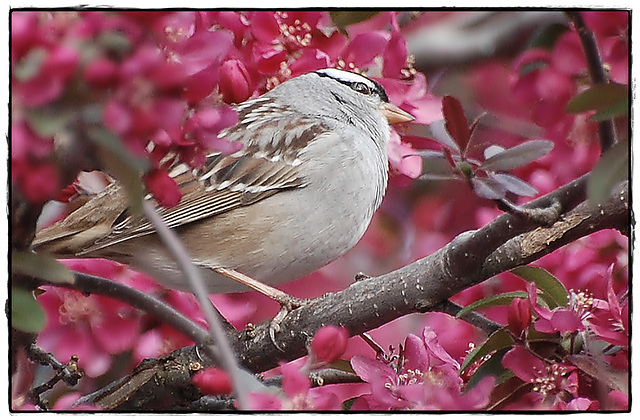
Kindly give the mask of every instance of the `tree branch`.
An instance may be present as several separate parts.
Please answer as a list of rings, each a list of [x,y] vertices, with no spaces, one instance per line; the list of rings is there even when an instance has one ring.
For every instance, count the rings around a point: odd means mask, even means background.
[[[609,82],[609,77],[602,60],[595,35],[585,24],[580,12],[567,12],[573,23],[579,37],[586,58],[588,71],[593,84],[604,84]],[[616,134],[613,120],[604,120],[598,123],[599,138],[601,147],[601,155],[612,147],[616,142]]]
[[[458,65],[468,65],[475,60],[479,60],[519,50],[526,42],[529,34],[537,28],[554,23],[562,23],[566,22],[566,16],[558,11],[511,11],[507,12],[483,11],[474,11],[454,14],[447,19],[427,25],[407,34],[408,49],[416,57],[416,68],[425,72],[429,70],[447,68]]]
[[[40,279],[34,279],[34,287],[45,285],[68,288],[87,294],[98,294],[119,300],[156,317],[161,321],[177,329],[197,343],[207,341],[209,334],[206,330],[162,301],[146,293],[117,282],[101,277],[84,273],[74,272],[74,283],[53,283]]]

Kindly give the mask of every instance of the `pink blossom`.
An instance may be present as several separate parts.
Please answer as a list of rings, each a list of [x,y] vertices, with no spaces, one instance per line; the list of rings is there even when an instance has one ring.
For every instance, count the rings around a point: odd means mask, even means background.
[[[437,23],[453,13],[379,12],[369,19],[337,31],[328,12],[310,10],[266,11],[13,12],[11,32],[12,100],[11,177],[19,193],[36,203],[59,195],[52,137],[73,134],[75,128],[97,123],[115,133],[131,151],[152,161],[152,191],[176,201],[175,186],[166,184],[166,170],[157,163],[170,151],[194,168],[203,163],[205,151],[233,152],[237,146],[217,137],[219,131],[235,123],[236,115],[226,104],[257,95],[298,74],[324,67],[356,69],[382,83],[392,102],[414,115],[418,124],[429,124],[442,119],[441,100],[434,96],[425,76],[413,67],[404,36],[415,25]],[[547,50],[529,50],[514,61],[509,57],[490,59],[456,72],[455,80],[446,72],[428,81],[440,91],[452,82],[473,101],[468,110],[482,117],[474,135],[480,143],[495,139],[505,146],[516,144],[533,129],[537,137],[550,138],[556,143],[553,153],[516,173],[544,194],[592,169],[599,157],[597,126],[584,115],[566,114],[566,102],[587,84],[585,59],[576,33],[571,27]],[[378,361],[357,355],[353,360],[366,382],[337,397],[328,386],[311,388],[303,366],[284,370],[284,388],[279,395],[257,394],[251,397],[257,409],[340,407],[341,400],[358,396],[354,409],[481,409],[493,387],[490,377],[463,395],[464,383],[455,368],[478,333],[474,328],[441,314],[428,314],[418,323],[431,326],[434,331],[408,337],[402,350]],[[391,173],[389,192],[360,248],[322,272],[323,282],[301,280],[286,288],[307,294],[322,293],[318,287],[339,289],[353,272],[391,270],[443,247],[456,233],[488,223],[496,209],[467,196],[461,190],[442,183],[447,199],[434,200],[427,190],[409,194],[404,189],[422,170],[420,158],[408,157],[414,149],[433,144],[406,127],[395,127],[389,150]],[[483,311],[497,322],[509,323],[513,333],[524,331],[535,314],[538,330],[567,333],[577,331],[624,348],[603,358],[616,369],[628,369],[629,305],[627,287],[628,239],[615,231],[604,231],[571,243],[539,261],[572,291],[568,307],[550,310],[538,304],[534,288],[529,300]],[[92,375],[107,370],[117,352],[131,352],[134,361],[163,354],[192,342],[174,329],[95,296],[56,294],[49,290],[40,298],[52,320],[41,340],[62,360],[75,351]],[[582,12],[587,26],[592,29],[613,82],[628,82],[629,25],[627,12]],[[570,394],[573,371],[565,377],[563,399],[533,391],[518,399],[519,408],[587,409],[627,409],[628,396],[616,390],[599,396]],[[214,297],[238,327],[265,318],[278,307],[253,294]],[[59,132],[44,134],[29,124],[56,101],[79,108]],[[455,296],[459,303],[506,291],[522,290],[523,282],[504,274]],[[198,322],[203,322],[193,300],[186,295],[163,291],[160,295]],[[126,280],[135,275],[104,261],[87,265],[97,274]],[[380,328],[376,335],[395,340],[417,317]],[[102,110],[103,121],[85,120],[86,109]],[[61,314],[75,314],[76,323],[60,324]],[[159,293],[159,286],[144,284],[151,293]],[[345,354],[354,355],[352,340]],[[606,268],[613,263],[617,264],[610,276]],[[100,42],[115,39],[123,44]],[[558,159],[572,163],[558,166]],[[111,332],[120,324],[124,331]]]
[[[250,409],[255,410],[319,410],[323,411],[332,410],[340,410],[342,407],[341,401],[335,394],[320,387],[312,389],[310,380],[306,371],[303,367],[304,361],[298,360],[296,361],[280,365],[280,370],[282,374],[282,390],[284,395],[277,395],[262,393],[254,393],[249,395]]]
[[[260,411],[275,411],[283,409],[283,403],[281,399],[277,395],[268,393],[250,393],[248,397],[249,403],[250,404],[248,408],[251,410]]]
[[[183,334],[167,324],[161,324],[141,334],[140,338],[135,344],[133,349],[134,359],[139,362],[146,358],[160,357],[180,348],[193,344],[193,340]],[[207,325],[193,294],[170,290],[161,289],[161,294],[158,290],[154,293],[161,296],[162,300],[182,314],[188,317],[205,329]],[[157,286],[154,282],[154,286],[157,290],[159,286]]]
[[[611,390],[607,396],[609,400],[608,403],[610,404],[605,408],[613,410],[625,411],[629,410],[629,395],[623,392],[616,390]]]
[[[31,50],[22,62],[17,62],[15,67],[26,66],[34,67],[28,76],[12,75],[14,81],[13,92],[19,100],[23,102],[25,106],[36,107],[45,105],[60,97],[68,81],[76,71],[79,59],[78,51],[64,45],[58,45],[47,49]],[[40,53],[42,58],[38,60]]]
[[[39,160],[48,156],[53,150],[53,138],[43,138],[36,133],[26,121],[21,119],[13,121],[11,128],[11,152],[12,164],[16,164],[20,161],[31,159]]]
[[[76,72],[79,59],[79,55],[76,49],[64,45],[60,45],[51,49],[48,53],[42,65],[41,71],[49,77],[58,78],[65,82]]]
[[[398,356],[384,355],[382,359],[371,359],[357,354],[351,360],[351,364],[358,376],[370,385],[370,392],[357,399],[352,408],[356,409],[383,410],[396,409],[443,410],[467,410],[483,408],[489,402],[488,398],[493,388],[494,378],[486,378],[469,392],[463,393],[463,380],[458,376],[459,365],[440,345],[435,334],[426,327],[421,338],[411,334],[407,336],[403,350]]]
[[[228,106],[224,105],[217,108],[206,108],[198,111],[192,117],[188,119],[183,128],[185,136],[191,139],[197,144],[201,145],[207,150],[216,150],[226,154],[234,153],[240,149],[242,145],[238,143],[233,143],[218,137],[218,133],[236,123],[237,119],[237,112]]]
[[[38,338],[37,344],[60,360],[67,361],[74,355],[78,355],[80,368],[91,378],[104,374],[111,365],[113,355],[126,351],[132,348],[140,332],[140,314],[128,305],[112,298],[96,295],[85,295],[77,291],[47,286],[44,293],[37,297],[47,314],[48,324]],[[65,262],[70,268],[110,278],[116,281],[138,284],[138,277],[121,265],[106,261],[94,260],[70,260]]]
[[[613,269],[614,265],[612,264],[607,272],[607,302],[598,300],[592,313],[588,320],[588,326],[597,336],[606,341],[615,345],[625,346],[629,346],[629,306],[627,298],[622,306],[613,289]]]
[[[573,294],[573,299],[576,303],[567,308],[560,307],[550,310],[537,304],[537,294],[535,284],[532,282],[527,284],[527,289],[532,310],[539,318],[535,323],[536,330],[543,332],[567,332],[582,331],[586,328],[583,324],[583,318],[585,315],[585,309],[582,303],[582,299],[581,295]]]
[[[259,41],[265,43],[272,43],[280,34],[280,28],[278,22],[274,13],[265,11],[255,11],[247,13],[247,19],[250,23],[249,26],[254,37]]]
[[[103,110],[103,120],[106,127],[116,134],[122,135],[128,133],[132,126],[133,120],[130,110],[126,104],[116,100],[112,100],[106,104]]]
[[[628,61],[629,55],[628,32],[629,28],[629,14],[625,11],[588,11],[582,13],[585,23],[595,32],[597,40],[603,56],[603,60],[610,69],[610,74],[614,82],[628,84],[629,69],[629,65]]]
[[[360,69],[368,67],[372,62],[376,56],[382,55],[386,48],[390,38],[389,33],[382,31],[371,32],[363,33],[356,36],[351,39],[348,45],[341,54],[341,58],[345,63],[344,67],[348,69]]]
[[[170,208],[176,206],[180,201],[183,196],[174,179],[169,176],[166,170],[159,169],[157,170],[153,170],[145,175],[145,183],[158,202],[163,206]]]
[[[98,58],[90,62],[86,67],[84,71],[84,79],[92,86],[98,88],[108,88],[116,85],[119,80],[119,66],[112,60],[105,57],[98,57]]]
[[[77,392],[72,392],[62,396],[57,400],[53,406],[52,411],[93,411],[100,411],[99,407],[93,404],[81,404],[75,405],[78,400],[82,395]]]
[[[509,369],[519,378],[525,382],[533,384],[533,393],[538,394],[543,398],[551,397],[552,398],[564,391],[575,397],[578,397],[578,377],[576,367],[559,363],[550,364],[535,356],[520,345],[516,345],[503,356],[502,363],[505,368]]]
[[[407,44],[403,35],[399,31],[394,30],[391,35],[386,48],[383,54],[384,65],[383,72],[384,77],[391,78],[402,78],[408,75],[405,70],[408,56]]]
[[[396,131],[392,131],[390,141],[388,145],[389,161],[394,169],[410,178],[414,179],[422,174],[422,159],[420,156],[414,155],[415,151],[408,145],[402,142],[400,137]]]
[[[17,61],[38,41],[39,33],[37,29],[37,25],[38,15],[29,11],[16,11],[11,14],[11,55],[12,65]]]
[[[551,53],[551,61],[556,69],[568,75],[577,75],[584,71],[586,67],[586,58],[580,44],[579,38],[576,32],[571,31],[567,31],[559,37]]]
[[[557,401],[553,407],[557,410],[568,411],[597,411],[600,405],[598,401],[583,397],[573,398],[570,402],[561,401]]]
[[[24,171],[17,177],[16,182],[25,199],[34,204],[42,204],[56,197],[60,188],[58,173],[56,167],[48,163],[38,163],[30,165],[28,169]]]
[[[320,50],[307,48],[302,53],[300,57],[288,66],[292,76],[296,76],[305,73],[316,70],[320,68],[331,67],[331,56]]]

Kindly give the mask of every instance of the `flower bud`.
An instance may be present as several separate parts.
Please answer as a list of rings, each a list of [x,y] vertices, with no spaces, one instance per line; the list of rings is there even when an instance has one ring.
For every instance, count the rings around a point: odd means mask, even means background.
[[[246,68],[242,62],[234,58],[223,63],[220,69],[220,90],[223,96],[224,101],[228,103],[239,103],[248,99],[252,92],[250,77]]]
[[[114,85],[118,79],[118,66],[112,60],[102,57],[101,57],[88,64],[84,73],[84,77],[88,84],[97,88],[106,88]]]
[[[226,372],[218,368],[207,368],[197,373],[193,376],[192,381],[203,394],[210,395],[219,395],[230,394],[232,391],[232,386],[230,378]]]
[[[516,336],[520,336],[523,331],[527,329],[531,321],[531,315],[529,302],[527,299],[515,298],[508,307],[508,312],[507,314],[509,331]]]
[[[336,360],[345,352],[349,335],[345,328],[332,325],[321,327],[314,335],[311,345],[311,351],[318,362],[322,362],[328,364],[333,362]]]

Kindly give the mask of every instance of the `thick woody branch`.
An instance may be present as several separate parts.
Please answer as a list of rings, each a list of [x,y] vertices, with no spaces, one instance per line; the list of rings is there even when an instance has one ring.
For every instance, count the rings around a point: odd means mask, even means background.
[[[462,278],[469,274],[473,274],[479,265],[483,261],[493,252],[507,241],[523,233],[535,229],[540,225],[538,220],[511,213],[505,213],[487,225],[473,232],[465,233],[464,237],[460,236],[452,242],[450,251],[446,254],[444,262],[448,276],[456,278]],[[573,208],[584,200],[586,195],[587,174],[523,206],[527,209],[539,209],[548,213],[555,213],[553,217],[549,217],[548,224],[556,222],[560,216]]]

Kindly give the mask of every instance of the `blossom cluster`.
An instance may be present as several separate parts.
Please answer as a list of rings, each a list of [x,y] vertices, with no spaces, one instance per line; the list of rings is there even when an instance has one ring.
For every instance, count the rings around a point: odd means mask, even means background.
[[[12,14],[11,68],[12,72],[12,180],[27,200],[39,204],[56,197],[63,185],[55,170],[54,143],[69,138],[94,138],[96,129],[107,130],[118,138],[129,151],[150,161],[145,179],[148,187],[164,205],[172,206],[180,200],[180,193],[160,161],[170,152],[178,153],[182,161],[195,167],[203,163],[204,153],[211,151],[231,152],[234,146],[217,137],[219,131],[235,123],[235,113],[231,106],[264,92],[294,76],[324,67],[338,67],[376,77],[387,89],[391,100],[423,120],[433,117],[423,110],[428,100],[425,77],[414,70],[394,13],[387,13],[371,24],[352,28],[348,34],[341,33],[332,23],[329,13],[300,11],[278,12],[258,11],[108,12],[104,11],[50,12],[17,11]],[[416,177],[420,172],[419,159],[401,159],[409,149],[396,134],[391,148],[392,163],[400,172]]]
[[[629,406],[628,395],[623,392],[626,373],[629,367],[629,309],[628,290],[622,290],[619,294],[613,291],[614,278],[612,265],[605,280],[607,285],[607,299],[595,298],[588,293],[570,290],[566,305],[550,309],[540,302],[535,284],[530,282],[527,286],[528,299],[515,298],[508,309],[509,330],[516,338],[516,343],[503,357],[502,364],[523,381],[532,385],[530,393],[521,400],[510,404],[509,409],[530,408],[549,409],[594,410],[602,407],[611,410],[625,410]],[[549,360],[534,351],[527,337],[531,333],[531,324],[535,331],[555,336],[568,337],[573,343],[569,348],[569,354],[560,360]],[[606,391],[606,396],[593,391],[593,382],[603,381],[615,385]],[[593,372],[584,365],[588,362],[609,366],[595,377]],[[578,338],[583,344],[576,344]]]

